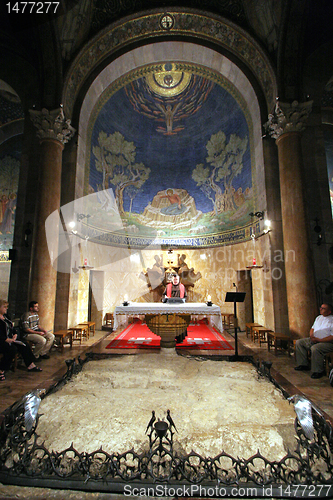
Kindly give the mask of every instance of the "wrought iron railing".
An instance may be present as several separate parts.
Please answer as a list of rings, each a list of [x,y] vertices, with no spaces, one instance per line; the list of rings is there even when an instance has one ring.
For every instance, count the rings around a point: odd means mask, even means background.
[[[174,449],[176,426],[169,411],[161,418],[156,418],[154,410],[146,431],[147,437],[146,450],[141,453],[130,450],[123,453],[108,453],[101,448],[91,453],[77,451],[73,445],[61,452],[51,451],[46,448],[37,433],[39,414],[31,430],[27,430],[25,423],[24,401],[23,399],[6,410],[0,431],[0,483],[101,491],[117,492],[129,495],[141,492],[141,496],[192,496],[209,497],[240,496],[244,497],[329,498],[333,497],[332,460],[333,444],[332,427],[319,413],[312,411],[314,438],[310,440],[306,437],[298,419],[295,419],[296,442],[295,450],[287,452],[284,458],[278,461],[267,460],[259,451],[248,459],[235,457],[223,452],[214,457],[204,457],[194,451],[188,454],[181,454]],[[85,363],[96,356],[88,354],[85,359],[67,360],[67,372],[61,380],[50,388],[43,397],[58,390],[80,371]],[[259,376],[267,376],[272,381],[269,363],[257,366]]]

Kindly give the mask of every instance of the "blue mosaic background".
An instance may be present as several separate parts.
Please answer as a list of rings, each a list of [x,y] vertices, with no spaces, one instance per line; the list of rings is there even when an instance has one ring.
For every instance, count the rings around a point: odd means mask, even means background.
[[[8,250],[13,247],[13,242],[18,185],[20,165],[20,161],[22,149],[22,135],[19,135],[12,138],[1,145],[0,152],[0,178],[1,176],[0,191],[0,250]]]
[[[245,227],[251,223],[249,213],[253,210],[254,202],[252,179],[249,127],[243,111],[237,101],[227,90],[217,83],[209,81],[210,90],[206,92],[206,99],[193,114],[187,113],[185,107],[181,118],[173,123],[173,132],[169,135],[160,131],[164,124],[146,115],[139,106],[135,107],[129,96],[131,84],[119,90],[110,97],[99,110],[95,121],[91,126],[91,139],[89,171],[89,192],[97,192],[102,182],[102,173],[95,168],[96,157],[93,152],[93,148],[98,145],[98,137],[102,131],[110,136],[116,132],[122,134],[127,141],[135,143],[135,163],[142,163],[151,170],[149,176],[131,202],[125,189],[123,205],[125,212],[129,211],[131,203],[131,216],[142,214],[157,193],[170,188],[186,190],[194,200],[196,209],[207,217],[199,223],[207,225],[207,232],[204,236],[217,236],[221,241],[221,233],[229,233]],[[247,147],[243,156],[241,173],[233,178],[232,186],[236,192],[240,187],[243,193],[250,190],[251,194],[244,208],[242,217],[233,216],[239,207],[235,203],[233,212],[229,210],[228,217],[220,213],[217,221],[213,203],[192,177],[192,173],[198,164],[211,168],[211,164],[206,161],[208,154],[206,145],[219,130],[225,134],[227,144],[232,133],[242,139],[247,138]],[[185,231],[172,233],[172,227],[167,233],[167,237],[183,238],[194,236]],[[145,85],[139,80],[135,81],[144,99],[151,100],[151,95],[143,96]],[[202,87],[207,81],[201,76],[199,83]],[[147,236],[138,222],[140,235]],[[110,183],[109,187],[115,191],[115,186]],[[223,181],[219,185],[224,192]],[[214,227],[214,217],[217,223]],[[168,101],[164,99],[165,106]]]

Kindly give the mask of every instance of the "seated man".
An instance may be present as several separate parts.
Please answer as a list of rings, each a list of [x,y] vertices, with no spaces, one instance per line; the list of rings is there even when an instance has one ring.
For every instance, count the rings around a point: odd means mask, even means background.
[[[315,320],[310,332],[310,338],[297,339],[295,349],[297,366],[294,369],[300,371],[310,370],[310,367],[308,363],[308,353],[311,352],[311,367],[312,373],[311,378],[318,379],[325,375],[324,364],[325,355],[330,352],[333,352],[333,324],[332,305],[328,304],[323,304],[320,308],[320,315]]]
[[[38,302],[32,300],[29,304],[29,311],[22,316],[21,323],[23,331],[24,338],[36,345],[35,346],[34,353],[36,359],[40,358],[45,359],[49,359],[50,357],[48,353],[52,346],[55,338],[53,334],[47,331],[40,326],[39,321],[39,314],[38,316],[39,307]]]
[[[186,289],[184,285],[183,284],[179,282],[179,277],[175,272],[172,276],[172,282],[167,285],[165,290],[163,294],[163,301],[165,302],[167,298],[175,297],[179,298],[183,298],[186,299],[187,295]]]

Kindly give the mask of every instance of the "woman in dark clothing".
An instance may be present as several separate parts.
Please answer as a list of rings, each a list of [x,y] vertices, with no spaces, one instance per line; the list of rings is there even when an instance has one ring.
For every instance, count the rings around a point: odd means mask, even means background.
[[[38,367],[34,363],[35,358],[31,350],[30,346],[18,340],[17,335],[13,329],[13,324],[6,315],[8,307],[8,302],[4,300],[0,300],[0,352],[3,356],[0,360],[0,381],[5,380],[5,371],[10,369],[11,364],[17,352],[20,353],[27,367],[28,371],[43,371]]]

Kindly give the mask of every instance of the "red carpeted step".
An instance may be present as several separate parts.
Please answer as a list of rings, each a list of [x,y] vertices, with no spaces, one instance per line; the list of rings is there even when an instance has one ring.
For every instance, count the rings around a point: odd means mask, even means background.
[[[232,350],[233,348],[223,337],[220,333],[211,326],[204,324],[199,324],[195,325],[190,325],[187,330],[187,335],[182,343],[176,345],[176,349],[215,349]],[[144,348],[160,348],[160,337],[151,332],[148,328],[146,324],[138,323],[132,323],[113,340],[110,343],[106,348],[123,348],[127,349]]]

